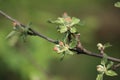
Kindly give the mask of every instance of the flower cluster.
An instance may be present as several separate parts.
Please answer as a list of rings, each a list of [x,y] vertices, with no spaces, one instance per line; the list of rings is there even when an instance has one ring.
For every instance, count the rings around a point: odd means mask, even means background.
[[[25,41],[26,38],[28,34],[27,33],[29,30],[29,25],[26,27],[22,26],[21,24],[17,22],[13,22],[12,25],[13,23],[13,30],[8,34],[6,38],[9,39],[14,37],[15,36],[19,38],[20,37]]]
[[[53,49],[55,51],[58,53],[61,53],[73,55],[74,53],[73,52],[69,50],[69,46],[66,44],[65,44],[61,41],[60,40],[59,44],[55,45]]]
[[[58,17],[57,19],[52,21],[53,20],[49,21],[54,24],[57,24],[58,26],[57,31],[61,32],[59,33],[64,33],[68,31],[71,33],[76,33],[77,32],[75,27],[73,26],[80,24],[80,19],[73,17],[71,19],[71,17],[66,14],[68,13],[65,13],[61,16],[63,17]]]
[[[102,43],[98,43],[97,45],[98,49],[102,55],[103,53],[104,55],[104,50],[107,48],[113,46],[111,44],[107,43],[103,45]]]

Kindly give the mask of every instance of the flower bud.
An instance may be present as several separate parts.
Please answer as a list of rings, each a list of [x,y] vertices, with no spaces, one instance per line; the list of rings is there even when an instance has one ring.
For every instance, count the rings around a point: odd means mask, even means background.
[[[65,21],[69,23],[70,22],[73,20],[69,17],[68,17],[64,19],[66,20]]]
[[[62,41],[60,41],[59,44],[61,46],[63,46],[64,45]]]
[[[72,21],[71,16],[70,18],[66,12],[63,14],[63,17],[65,21],[65,22],[70,23]]]
[[[15,22],[13,22],[13,26],[16,26],[18,24]]]
[[[103,50],[104,48],[104,46],[100,43],[97,44],[98,50]]]
[[[63,15],[64,16],[68,16],[68,15],[65,11]]]
[[[104,72],[105,72],[105,67],[101,65],[98,65],[97,67],[97,71],[101,73]]]
[[[58,47],[55,46],[53,49],[54,51],[58,51]]]
[[[60,52],[59,45],[55,45],[53,49],[55,51],[58,53]]]

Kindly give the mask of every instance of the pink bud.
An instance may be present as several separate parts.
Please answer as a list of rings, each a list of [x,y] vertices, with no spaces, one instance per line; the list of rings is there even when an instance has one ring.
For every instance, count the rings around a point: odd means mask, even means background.
[[[63,16],[66,16],[64,17],[68,16],[66,12],[64,12]]]
[[[62,41],[60,41],[59,44],[61,46],[63,46],[64,45]]]
[[[58,51],[59,49],[56,45],[53,49],[54,51]]]
[[[71,22],[73,20],[69,17],[68,17],[66,18],[65,19],[66,22]]]
[[[15,22],[13,22],[13,26],[16,26],[18,24]]]

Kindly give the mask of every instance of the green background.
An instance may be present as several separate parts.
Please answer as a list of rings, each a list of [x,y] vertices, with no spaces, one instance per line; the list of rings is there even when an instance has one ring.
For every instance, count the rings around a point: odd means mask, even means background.
[[[103,43],[110,42],[113,46],[109,48],[104,51],[110,56],[114,56],[112,57],[120,58],[120,8],[118,8],[114,7],[114,3],[118,1],[119,0],[0,0],[0,10],[4,11],[5,12],[22,23],[27,25],[29,22],[33,22],[32,23],[31,29],[32,28],[41,33],[49,37],[57,40],[62,38],[62,35],[57,32],[56,30],[56,26],[52,24],[46,23],[50,19],[55,19],[60,16],[65,12],[69,13],[67,14],[78,18],[84,23],[84,26],[78,26],[77,29],[81,34],[81,41],[84,47],[94,52],[98,52],[96,45],[100,42]],[[51,43],[41,38],[37,37],[31,37],[29,36],[26,41],[27,42],[23,42],[21,39],[17,42],[15,38],[10,40],[6,40],[5,38],[7,35],[12,29],[12,22],[11,22],[2,16],[0,14],[0,80],[95,80],[95,79],[97,75],[96,66],[100,63],[100,59],[93,57],[92,57],[85,55],[81,55],[65,56],[65,59],[62,61],[60,61],[60,55],[59,55],[53,51],[54,44]],[[120,79],[120,76],[112,77],[110,77],[104,76],[104,80],[116,80]],[[119,68],[115,71],[120,75],[120,68]]]

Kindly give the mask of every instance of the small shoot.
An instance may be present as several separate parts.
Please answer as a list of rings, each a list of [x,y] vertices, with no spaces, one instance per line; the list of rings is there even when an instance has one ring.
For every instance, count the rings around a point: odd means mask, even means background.
[[[102,43],[98,43],[97,45],[98,49],[102,55],[103,53],[104,55],[104,50],[107,48],[113,46],[109,43],[107,43],[103,45]]]
[[[77,31],[75,27],[76,25],[80,24],[80,19],[73,17],[71,19],[70,15],[69,17],[67,13],[65,13],[61,16],[63,17],[59,17],[55,20],[51,20],[48,22],[55,24],[57,24],[58,28],[57,29],[58,32],[63,33],[69,32],[72,33],[76,33]]]
[[[63,59],[66,54],[71,55],[75,54],[73,52],[69,50],[69,46],[66,44],[65,44],[61,41],[59,41],[59,44],[55,45],[53,49],[53,50],[59,54],[62,54],[61,60],[63,60]]]
[[[15,36],[20,37],[25,41],[26,38],[28,34],[27,33],[29,30],[29,25],[26,27],[25,27],[20,24],[16,22],[13,22],[13,30],[7,35],[6,39],[9,39]]]
[[[102,52],[103,57],[101,60],[101,61],[100,65],[97,65],[97,69],[98,73],[96,80],[103,80],[103,78],[104,74],[108,76],[117,76],[117,73],[115,71],[111,70],[111,66],[112,67],[114,63],[112,61],[108,61],[108,57],[107,54],[104,53],[104,51],[104,49],[111,46],[109,43],[102,45],[104,44],[99,43],[97,44],[98,50],[100,50],[101,53],[102,51],[103,53]]]

